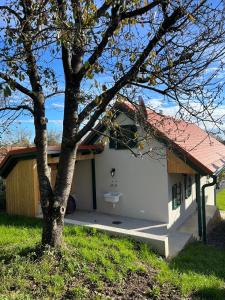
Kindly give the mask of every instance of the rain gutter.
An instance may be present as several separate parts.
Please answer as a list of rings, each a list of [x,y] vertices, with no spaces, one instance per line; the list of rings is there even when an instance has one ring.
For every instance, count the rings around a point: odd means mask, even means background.
[[[205,191],[207,187],[210,187],[216,184],[217,180],[217,176],[215,175],[210,175],[210,176],[213,180],[212,182],[204,184],[201,189],[202,189],[202,238],[204,243],[206,244],[207,242],[207,233],[206,216],[206,206],[205,195]]]

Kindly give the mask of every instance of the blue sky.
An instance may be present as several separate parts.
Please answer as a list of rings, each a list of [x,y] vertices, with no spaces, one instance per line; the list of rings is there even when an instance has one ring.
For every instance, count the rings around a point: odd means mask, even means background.
[[[46,113],[48,120],[48,129],[51,130],[62,131],[63,107],[63,95],[58,95],[47,100],[46,105]],[[143,90],[140,94],[149,106],[150,106],[158,111],[162,110],[164,114],[171,115],[175,115],[178,109],[178,107],[175,103],[164,98],[160,95],[155,93],[151,93],[147,90]],[[21,115],[15,122],[12,126],[12,128],[26,128],[31,131],[34,132],[33,119],[28,115]],[[63,86],[63,72],[62,65],[60,60],[55,60],[52,62],[54,65],[54,69],[56,70],[56,74],[62,86]],[[107,74],[96,75],[95,79],[102,84],[108,81],[112,78],[111,75],[106,73]],[[225,104],[223,104],[215,112],[216,116],[221,116],[225,115]],[[225,75],[223,70],[219,70],[218,77],[221,81],[224,81]],[[206,75],[214,71],[217,67],[215,65],[209,67],[205,72]],[[192,105],[197,107],[196,101],[193,101]]]
[[[46,113],[48,120],[48,129],[50,130],[62,132],[63,112],[63,95],[61,94],[53,97],[47,100],[46,105]],[[163,112],[164,114],[174,116],[177,112],[179,108],[178,105],[171,100],[169,100],[160,95],[155,93],[151,93],[147,90],[143,90],[140,94],[146,102],[147,105],[150,106],[159,112]],[[21,128],[25,128],[30,131],[34,132],[33,120],[31,116],[24,114],[18,118],[12,126],[12,129],[17,130]],[[214,112],[215,117],[221,117],[225,115],[225,104],[223,104],[215,110],[215,114]],[[109,76],[103,74],[98,76],[97,80],[103,83],[109,80]],[[224,82],[225,74],[223,70],[221,70],[218,75]],[[213,71],[215,67],[211,67],[206,70],[206,73],[209,73]],[[61,68],[58,71],[58,75],[62,76],[63,72]],[[192,105],[197,107],[198,105],[194,100]],[[221,126],[222,129],[225,129],[225,127]]]

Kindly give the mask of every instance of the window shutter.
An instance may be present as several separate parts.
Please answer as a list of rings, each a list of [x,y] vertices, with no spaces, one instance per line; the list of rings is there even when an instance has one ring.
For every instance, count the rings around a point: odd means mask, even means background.
[[[174,184],[172,187],[172,209],[174,210],[180,206],[182,202],[183,198],[183,187],[181,182],[178,184]]]
[[[187,176],[185,173],[184,178],[184,199],[188,198],[187,187]]]
[[[190,176],[188,176],[188,185],[187,192],[187,196],[190,197],[192,193],[192,177]]]
[[[177,184],[174,184],[172,187],[172,208],[174,211],[177,207]]]
[[[181,205],[182,199],[182,185],[180,182],[178,186],[177,197],[177,207]]]

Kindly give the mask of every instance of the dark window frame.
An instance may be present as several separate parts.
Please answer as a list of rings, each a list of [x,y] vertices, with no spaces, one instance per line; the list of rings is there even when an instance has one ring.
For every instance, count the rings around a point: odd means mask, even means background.
[[[185,174],[184,177],[184,195],[185,199],[189,198],[192,194],[192,176],[190,175]]]
[[[118,129],[112,130],[111,129],[110,135],[111,137],[109,143],[109,147],[110,149],[123,150],[127,150],[129,146],[129,148],[137,148],[138,144],[137,137],[136,139],[135,134],[137,131],[137,126],[132,124],[128,125],[120,125]],[[119,140],[124,141],[125,144],[119,142]]]
[[[177,184],[174,184],[172,187],[172,207],[174,211],[177,207]]]
[[[182,184],[180,181],[178,185],[178,189],[177,196],[178,194],[177,199],[177,204],[180,205],[181,205],[183,198]]]
[[[181,182],[180,181],[177,185],[177,183],[172,186],[172,209],[174,210],[178,208],[182,204],[183,200],[183,186]]]
[[[187,198],[191,196],[192,194],[192,176],[189,175],[188,177],[187,184]]]

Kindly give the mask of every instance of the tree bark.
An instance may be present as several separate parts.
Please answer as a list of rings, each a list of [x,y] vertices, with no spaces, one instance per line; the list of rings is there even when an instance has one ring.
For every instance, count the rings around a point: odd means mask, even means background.
[[[43,216],[43,221],[42,240],[42,246],[46,246],[47,245],[56,248],[60,248],[62,244],[62,237],[64,221],[64,215],[60,211],[58,212],[51,210],[53,211],[48,210],[48,213],[44,213]]]
[[[77,149],[78,145],[74,142],[79,128],[78,121],[78,105],[81,101],[80,86],[80,81],[77,75],[80,69],[81,59],[83,52],[82,45],[80,44],[80,40],[77,35],[73,47],[76,51],[72,52],[70,48],[67,47],[67,44],[62,41],[62,57],[65,81],[64,117],[63,120],[63,132],[61,145],[61,149],[55,186],[53,189],[52,193],[48,193],[48,189],[42,185],[47,194],[43,193],[42,203],[48,205],[42,207],[44,218],[44,225],[42,237],[42,245],[49,245],[53,247],[60,247],[62,244],[62,236],[64,224],[64,218],[66,210],[68,197],[69,197],[74,171]],[[60,17],[62,20],[66,20],[66,7],[64,1],[58,0],[59,12]],[[41,168],[39,171],[39,175],[41,175]]]
[[[55,186],[51,193],[47,186],[42,186],[44,189],[42,194],[43,198],[42,200],[43,206],[42,206],[44,225],[43,223],[42,245],[48,245],[52,247],[60,247],[63,241],[62,236],[63,236],[64,218],[66,210],[68,197],[70,193],[72,181],[74,173],[77,149],[77,145],[72,142],[77,132],[77,98],[79,98],[80,92],[79,87],[74,88],[74,84],[68,84],[65,95],[64,122],[60,156]],[[41,170],[39,172],[41,175]]]
[[[42,244],[43,246],[48,245],[55,248],[60,248],[63,241],[62,236],[63,238],[64,218],[65,214],[67,205],[67,201],[70,193],[72,180],[74,172],[75,163],[76,155],[76,146],[75,149],[70,148],[66,148],[62,150],[60,157],[60,161],[62,161],[58,164],[62,166],[59,168],[56,181],[56,185],[52,196],[50,200],[50,205],[47,209],[43,209],[43,221]]]
[[[42,209],[43,217],[43,222],[42,245],[50,245],[54,246],[57,241],[57,234],[53,234],[53,232],[56,228],[55,221],[56,217],[51,214],[53,206],[53,193],[50,180],[50,171],[48,165],[47,142],[47,133],[45,111],[44,103],[45,101],[44,96],[41,91],[37,96],[34,102],[34,109],[35,139],[35,143],[37,150],[37,167],[39,183],[40,196],[40,200]],[[54,238],[50,237],[54,235]]]

